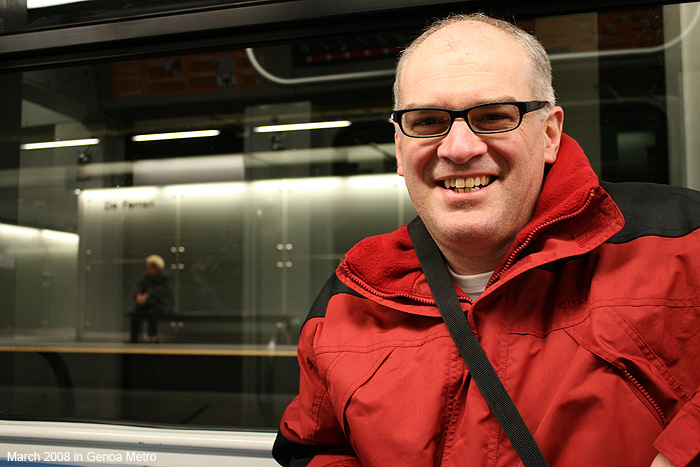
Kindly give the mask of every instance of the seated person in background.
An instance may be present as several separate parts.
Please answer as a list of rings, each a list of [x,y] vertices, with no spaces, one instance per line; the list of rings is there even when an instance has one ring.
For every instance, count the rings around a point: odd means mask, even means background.
[[[140,282],[138,291],[135,297],[135,304],[134,309],[130,315],[131,321],[131,327],[130,342],[137,343],[141,322],[146,319],[148,323],[148,334],[152,343],[160,342],[157,335],[157,322],[160,317],[172,312],[173,298],[169,283],[169,278],[162,273],[165,266],[163,258],[157,255],[152,255],[146,258],[147,275]]]

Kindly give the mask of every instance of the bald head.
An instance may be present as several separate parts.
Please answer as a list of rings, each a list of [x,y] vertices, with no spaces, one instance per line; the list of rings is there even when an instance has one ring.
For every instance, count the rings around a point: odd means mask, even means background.
[[[510,23],[478,13],[470,15],[454,15],[434,23],[420,36],[406,48],[400,56],[397,66],[394,87],[394,108],[399,109],[406,105],[401,99],[401,90],[404,74],[408,63],[416,50],[427,41],[439,51],[442,46],[446,52],[453,48],[460,47],[460,35],[470,28],[487,29],[491,28],[494,36],[503,41],[511,41],[513,46],[525,54],[526,60],[529,65],[526,69],[522,70],[523,78],[527,80],[534,99],[548,101],[554,106],[555,96],[552,84],[552,71],[549,59],[543,47],[535,37]],[[431,40],[427,40],[439,31],[443,31]],[[437,38],[443,44],[435,44]]]

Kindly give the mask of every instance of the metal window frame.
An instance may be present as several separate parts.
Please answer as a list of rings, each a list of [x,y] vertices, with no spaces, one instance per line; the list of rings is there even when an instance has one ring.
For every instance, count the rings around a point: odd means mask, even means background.
[[[680,2],[636,0],[621,0],[615,1],[533,2],[470,0],[465,1],[425,0],[356,0],[352,2],[340,2],[333,0],[253,0],[216,8],[173,12],[47,29],[0,35],[0,72],[19,71],[36,68],[76,64],[88,61],[134,58],[177,52],[203,50],[221,46],[242,46],[263,45],[274,42],[362,31],[381,30],[394,26],[415,26],[419,28],[431,18],[440,16],[452,11],[481,11],[512,15],[524,14],[531,15],[563,14],[602,9],[607,10],[623,7],[657,5]]]

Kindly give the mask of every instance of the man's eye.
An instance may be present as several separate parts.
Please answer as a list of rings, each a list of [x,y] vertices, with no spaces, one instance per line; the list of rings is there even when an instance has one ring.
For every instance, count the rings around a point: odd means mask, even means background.
[[[405,129],[416,135],[434,135],[442,133],[448,129],[451,122],[450,115],[444,112],[436,111],[416,111],[410,113],[405,116]]]
[[[503,114],[499,114],[494,113],[490,114],[482,115],[481,120],[484,121],[497,121],[501,120],[510,119],[511,117],[507,115]]]
[[[436,118],[424,118],[420,119],[415,122],[414,121],[414,126],[429,126],[438,124],[442,123],[441,121]]]
[[[514,114],[506,112],[489,112],[477,115],[476,115],[469,121],[476,130],[489,132],[507,130],[516,127],[518,122],[518,116]]]
[[[413,122],[413,126],[427,126],[442,125],[449,124],[450,119],[448,115],[441,115],[427,114],[429,115],[417,116]]]

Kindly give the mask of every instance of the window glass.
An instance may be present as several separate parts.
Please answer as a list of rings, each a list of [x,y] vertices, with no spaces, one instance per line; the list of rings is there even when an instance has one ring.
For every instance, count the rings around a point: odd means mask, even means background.
[[[190,10],[204,10],[224,6],[230,6],[249,2],[238,0],[174,0],[158,1],[126,2],[119,0],[28,0],[15,2],[24,4],[13,8],[6,8],[4,12],[0,12],[0,33],[12,33],[45,28],[62,27],[109,20],[122,19]]]
[[[401,178],[395,174],[391,89],[396,54],[419,30],[388,30],[382,33],[298,41],[250,49],[227,49],[3,74],[0,180],[0,366],[0,412],[14,418],[81,419],[167,425],[273,429],[298,387],[296,346],[300,329],[316,296],[346,251],[361,238],[394,230],[416,216]],[[579,140],[601,178],[614,181],[648,181],[700,187],[700,169],[690,151],[697,146],[698,58],[692,52],[700,42],[698,3],[654,8],[536,18],[518,18],[522,26],[538,34],[552,57],[558,101],[566,110],[565,131]],[[137,294],[158,295],[157,343],[152,343],[146,320],[139,325],[139,343],[131,343],[131,313],[138,308]],[[163,259],[164,272],[150,275],[145,260],[154,254]]]
[[[259,428],[272,428],[299,385],[296,346],[300,328],[320,288],[334,270],[345,251],[366,235],[391,231],[416,215],[395,170],[389,72],[377,78],[280,87],[256,73],[245,50],[219,50],[210,52],[34,71],[7,77],[20,99],[13,131],[6,130],[4,140],[15,143],[16,167],[4,170],[7,207],[0,230],[2,272],[14,286],[1,296],[6,347],[0,357],[11,371],[2,376],[8,406],[0,410],[13,416],[121,420],[128,422]],[[281,76],[323,76],[342,68],[344,74],[371,69],[392,70],[396,49],[367,48],[367,56],[330,58],[317,65],[319,43],[294,43],[254,50],[256,63]],[[131,314],[139,308],[134,298],[141,292],[169,297],[155,305],[158,344],[152,343],[147,320],[140,324],[137,343],[131,343]],[[163,259],[165,292],[148,277],[146,259],[154,254]],[[313,125],[305,130],[282,125]],[[366,48],[380,39],[368,36]],[[326,42],[337,48],[338,38]]]

